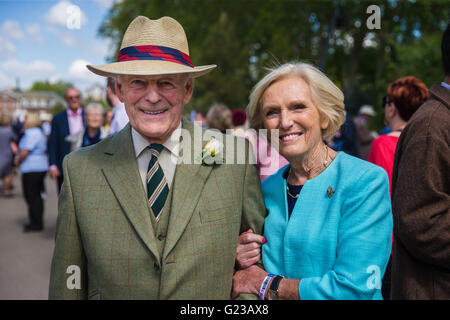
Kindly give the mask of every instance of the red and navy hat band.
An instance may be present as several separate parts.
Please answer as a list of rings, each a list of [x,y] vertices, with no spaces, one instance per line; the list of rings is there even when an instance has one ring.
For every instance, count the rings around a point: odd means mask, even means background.
[[[128,61],[135,60],[159,60],[173,62],[188,66],[193,68],[194,67],[188,55],[176,49],[168,47],[162,46],[132,46],[121,49],[118,55],[118,62]]]

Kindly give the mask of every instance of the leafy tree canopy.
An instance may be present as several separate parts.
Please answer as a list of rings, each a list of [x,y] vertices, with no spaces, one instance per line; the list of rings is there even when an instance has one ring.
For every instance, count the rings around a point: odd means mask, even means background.
[[[181,23],[188,37],[191,59],[195,65],[217,64],[219,68],[196,80],[194,96],[185,110],[188,112],[193,109],[205,112],[216,102],[226,103],[231,109],[246,107],[249,94],[254,84],[266,73],[266,69],[288,61],[307,61],[319,67],[344,91],[347,111],[354,115],[362,104],[372,104],[378,113],[373,126],[379,128],[383,126],[383,108],[380,101],[389,83],[402,76],[414,75],[430,86],[444,77],[440,58],[440,43],[443,32],[450,16],[450,7],[447,0],[417,1],[375,0],[371,1],[353,0],[245,0],[175,0],[171,1],[149,0],[125,0],[114,5],[98,31],[104,37],[110,38],[117,44],[116,51],[111,53],[109,60],[115,60],[124,33],[129,23],[139,14],[154,19],[169,15]],[[380,29],[369,29],[366,23],[371,14],[365,11],[371,5],[377,5],[380,10]]]

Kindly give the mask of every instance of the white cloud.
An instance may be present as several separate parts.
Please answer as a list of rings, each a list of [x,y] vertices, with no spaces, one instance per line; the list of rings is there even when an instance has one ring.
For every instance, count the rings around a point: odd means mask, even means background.
[[[55,67],[51,62],[39,60],[32,61],[31,63],[24,63],[14,59],[10,59],[0,64],[0,70],[4,71],[11,74],[23,74],[36,75],[40,74],[44,76],[44,75],[48,75],[55,71]]]
[[[88,87],[95,83],[101,83],[102,79],[98,76],[94,74],[87,69],[86,65],[91,64],[91,63],[83,59],[76,59],[70,66],[68,72],[68,81],[72,82],[78,89],[84,90]]]
[[[13,20],[5,20],[1,26],[1,32],[4,37],[11,39],[17,40],[21,40],[25,37],[18,22]]]
[[[16,48],[14,44],[7,39],[3,37],[0,34],[0,44],[1,42],[0,49],[0,55],[3,59],[7,59],[11,58],[15,55],[16,51]]]
[[[34,24],[27,26],[25,30],[27,31],[26,32],[31,38],[32,39],[40,43],[43,43],[44,41],[42,36],[41,33],[40,25],[38,24]]]
[[[20,79],[21,87],[22,89],[30,87],[34,81],[41,80],[41,81],[46,80],[54,74],[55,70],[55,66],[51,62],[40,60],[35,60],[29,63],[25,63],[14,59],[10,59],[0,63],[0,87],[11,86],[11,84],[15,84],[15,79],[18,78]]]
[[[55,26],[67,28],[69,29],[71,25],[73,26],[78,24],[80,26],[87,24],[87,18],[83,11],[77,6],[66,0],[62,0],[55,5],[50,8],[49,12],[45,15],[45,19],[48,24]]]
[[[15,78],[9,76],[4,72],[0,70],[0,88],[13,88],[15,85]]]

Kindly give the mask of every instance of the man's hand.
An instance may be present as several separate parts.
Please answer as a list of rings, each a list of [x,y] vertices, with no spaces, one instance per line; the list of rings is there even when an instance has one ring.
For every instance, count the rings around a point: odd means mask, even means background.
[[[51,166],[49,170],[50,177],[55,181],[56,181],[58,176],[60,176],[60,174],[59,169],[55,166]]]
[[[245,269],[249,267],[258,262],[261,258],[261,245],[268,241],[262,236],[253,233],[253,230],[249,229],[249,230],[243,233],[239,236],[238,241],[236,256],[236,264],[239,269]]]
[[[239,295],[243,293],[259,295],[259,289],[264,279],[268,274],[268,273],[259,267],[252,264],[249,268],[236,272],[233,278],[233,286],[231,296],[232,299],[234,299]]]

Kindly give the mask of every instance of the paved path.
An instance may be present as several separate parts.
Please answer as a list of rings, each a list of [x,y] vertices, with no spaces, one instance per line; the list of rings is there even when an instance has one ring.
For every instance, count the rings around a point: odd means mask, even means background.
[[[57,202],[56,183],[47,176],[45,182],[47,197],[44,206],[44,232],[37,232],[23,233],[23,225],[28,222],[27,206],[22,195],[22,187],[19,173],[14,180],[13,198],[5,198],[0,194],[0,299],[48,299],[48,293],[50,266],[54,247],[54,237],[57,213]]]

